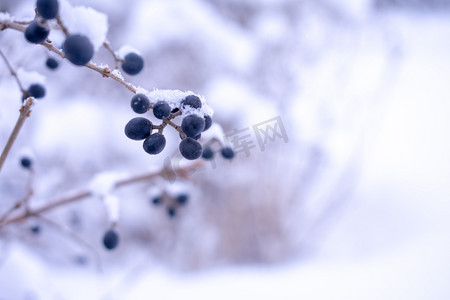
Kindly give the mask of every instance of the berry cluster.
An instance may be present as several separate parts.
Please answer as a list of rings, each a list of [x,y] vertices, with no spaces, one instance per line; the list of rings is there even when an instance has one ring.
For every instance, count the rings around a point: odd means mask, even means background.
[[[58,24],[66,35],[66,38],[63,44],[62,49],[66,58],[75,65],[82,66],[87,65],[94,55],[94,47],[88,36],[81,34],[70,34],[59,18],[59,5],[58,0],[37,0],[36,5],[37,16],[27,27],[24,33],[25,39],[32,43],[42,43],[46,41],[49,35],[50,31],[49,21],[53,19],[58,19]],[[124,72],[130,75],[137,75],[143,68],[144,62],[142,56],[134,52],[130,52],[122,59],[115,56],[115,58],[122,63],[122,68]],[[51,69],[55,69],[58,67],[58,63],[54,58],[49,58],[45,64]]]
[[[150,197],[150,202],[155,206],[159,206],[164,205],[166,209],[167,215],[171,218],[175,217],[179,208],[187,204],[189,200],[189,195],[185,192],[178,193],[175,195],[171,195],[164,191],[154,195]]]
[[[199,97],[195,95],[187,95],[182,100],[171,106],[167,101],[161,100],[152,103],[146,95],[142,94],[135,94],[131,100],[131,107],[134,112],[142,115],[152,109],[155,119],[162,120],[162,123],[158,125],[153,124],[149,119],[142,117],[135,117],[128,122],[125,127],[125,133],[128,138],[135,140],[144,140],[143,145],[144,151],[150,154],[158,154],[165,148],[166,142],[163,131],[166,126],[170,125],[176,129],[180,134],[181,141],[179,145],[179,149],[182,156],[190,161],[199,158],[202,154],[202,145],[197,141],[201,138],[201,133],[209,129],[212,123],[212,118],[208,115],[201,116],[202,103]],[[180,127],[171,121],[181,115],[188,109],[191,113],[183,118]]]

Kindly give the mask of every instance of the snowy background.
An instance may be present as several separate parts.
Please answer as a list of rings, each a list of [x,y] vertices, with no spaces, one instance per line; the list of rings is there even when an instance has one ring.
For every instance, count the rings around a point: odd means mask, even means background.
[[[149,90],[155,88],[189,90],[204,96],[215,111],[212,119],[223,127],[224,134],[243,129],[255,147],[239,153],[231,163],[217,158],[217,166],[207,165],[183,182],[168,183],[163,180],[121,188],[113,193],[121,200],[118,226],[121,242],[117,250],[108,253],[101,245],[101,237],[109,225],[104,203],[94,197],[62,207],[44,215],[83,238],[90,247],[36,218],[0,228],[0,299],[287,299],[448,299],[450,274],[450,138],[450,9],[449,1],[377,0],[303,0],[230,0],[140,1],[72,0],[71,5],[87,5],[107,16],[109,26],[107,36],[114,50],[127,44],[139,50],[146,62],[142,73],[124,78]],[[0,49],[6,54],[26,85],[36,81],[45,82],[47,96],[36,104],[0,174],[0,215],[25,195],[29,174],[18,165],[23,153],[32,153],[35,165],[31,206],[36,208],[57,198],[94,185],[97,174],[133,175],[160,168],[178,147],[177,133],[167,131],[167,147],[159,156],[148,156],[139,144],[124,137],[123,126],[135,115],[128,106],[132,94],[117,83],[91,71],[62,61],[55,72],[44,67],[49,53],[41,47],[28,44],[18,31],[0,31]],[[17,118],[21,94],[3,61],[0,66],[0,147],[5,144]],[[150,205],[149,187],[186,190],[191,198],[172,220],[163,208]],[[276,139],[261,151],[252,126],[277,117],[282,120],[289,140]],[[0,9],[20,19],[33,18],[34,1],[1,1]],[[101,35],[104,15],[67,21],[82,31],[97,26],[89,35]],[[99,49],[93,61],[113,66],[113,61],[105,49]],[[30,233],[30,227],[39,224],[42,231],[37,235]],[[55,34],[51,39],[62,42],[62,37]]]

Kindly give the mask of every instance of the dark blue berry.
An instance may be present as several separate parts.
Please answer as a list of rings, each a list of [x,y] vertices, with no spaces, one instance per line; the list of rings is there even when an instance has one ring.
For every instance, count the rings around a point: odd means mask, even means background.
[[[171,207],[170,207],[168,208],[167,209],[167,213],[170,218],[174,218],[176,216],[176,212],[175,208]]]
[[[224,147],[221,151],[222,156],[226,159],[232,159],[234,156],[234,150],[230,147]]]
[[[195,137],[200,133],[201,133],[204,128],[205,124],[205,119],[196,115],[187,115],[183,120],[181,126],[183,132],[189,137]]]
[[[115,230],[111,229],[107,231],[106,231],[103,237],[103,243],[106,249],[111,250],[117,247],[117,246],[119,242],[119,236]]]
[[[59,9],[58,1],[56,0],[37,0],[36,5],[37,10],[40,16],[41,16],[45,19],[52,19],[56,17],[58,13],[58,7]]]
[[[49,57],[46,61],[46,65],[49,69],[54,70],[58,68],[59,64],[58,62],[55,58]]]
[[[157,154],[161,152],[165,148],[166,142],[164,135],[157,133],[153,133],[155,134],[152,134],[146,138],[143,144],[144,151],[150,154]]]
[[[38,225],[34,225],[30,227],[30,232],[35,235],[36,235],[40,234],[41,230],[41,227]]]
[[[194,140],[199,140],[201,137],[201,133],[199,133],[199,134],[192,138],[196,139]]]
[[[26,39],[30,42],[33,43],[40,43],[45,41],[49,34],[49,29],[47,25],[45,24],[41,25],[38,21],[34,20],[36,21],[31,22],[27,27],[24,34]]]
[[[94,54],[94,49],[92,44],[88,38],[83,35],[75,34],[67,37],[63,45],[63,50],[66,58],[71,62],[76,65],[82,66],[87,64],[92,58]]]
[[[157,196],[152,199],[151,200],[152,204],[155,205],[159,205],[162,201],[162,200],[161,196]]]
[[[202,146],[198,142],[193,139],[189,137],[187,138],[186,138],[180,142],[179,147],[180,152],[183,157],[189,160],[193,160],[198,158],[201,156],[202,152]]]
[[[31,158],[27,157],[22,157],[20,161],[21,166],[26,169],[30,169],[32,166],[32,162]]]
[[[150,102],[147,96],[143,94],[137,94],[133,96],[131,100],[131,106],[133,111],[140,114],[147,112],[150,106]]]
[[[164,101],[159,101],[154,105],[153,110],[154,116],[159,119],[164,119],[168,117],[170,115],[171,109],[168,103]]]
[[[87,264],[88,263],[88,259],[87,257],[82,255],[79,255],[74,258],[74,262],[78,265],[83,266]]]
[[[39,98],[43,98],[45,96],[46,92],[45,88],[40,84],[32,84],[28,89],[28,95],[33,97],[37,99]]]
[[[122,68],[124,72],[130,75],[135,75],[139,73],[143,68],[144,63],[143,58],[139,55],[133,52],[126,55],[122,64]]]
[[[140,117],[137,117],[132,119],[126,124],[125,129],[125,133],[128,138],[135,140],[141,140],[146,138],[150,135],[152,127],[152,123],[148,119]]]
[[[202,157],[203,159],[207,160],[211,160],[214,156],[214,152],[210,146],[206,146],[203,148]]]
[[[204,131],[208,130],[211,127],[212,123],[212,119],[209,115],[205,115],[207,116],[204,116],[205,124],[205,126],[203,130]]]
[[[201,101],[199,97],[195,95],[189,95],[183,100],[182,100],[181,104],[183,107],[188,106],[192,107],[197,109],[202,107],[202,105]]]
[[[176,201],[181,205],[182,205],[186,204],[189,198],[190,197],[186,194],[181,194],[177,196]]]

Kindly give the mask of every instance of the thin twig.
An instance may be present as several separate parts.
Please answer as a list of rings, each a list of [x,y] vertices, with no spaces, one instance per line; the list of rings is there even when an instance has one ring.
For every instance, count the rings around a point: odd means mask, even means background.
[[[107,41],[106,40],[103,44],[104,48],[111,54],[114,60],[114,69],[118,69],[119,67],[119,62],[121,61],[112,48],[109,42]]]
[[[101,272],[102,268],[100,257],[100,256],[93,245],[92,247],[92,245],[77,234],[71,230],[53,221],[52,220],[40,215],[36,215],[34,216],[51,226],[59,230],[68,235],[86,248],[93,253],[93,255],[95,258],[97,269]]]
[[[33,97],[29,97],[23,105],[21,106],[20,113],[19,117],[9,138],[6,144],[0,157],[0,173],[2,168],[2,167],[20,131],[26,119],[30,116],[31,110],[31,108],[34,102],[34,98]]]
[[[70,203],[80,200],[88,198],[94,194],[91,190],[82,190],[72,195],[60,198],[39,208],[32,210],[28,210],[17,216],[9,219],[4,220],[4,222],[0,224],[0,228],[9,224],[23,221],[27,219],[28,217],[41,215],[43,213],[64,205]],[[161,170],[140,175],[137,175],[117,181],[114,187],[119,188],[131,184],[135,183],[148,181],[158,177],[165,177],[167,172],[164,168]],[[189,170],[195,169],[202,166],[205,162],[198,160],[186,166],[173,169],[174,173],[179,175],[182,177],[186,177]]]
[[[59,15],[58,15],[56,19],[57,23],[63,32],[66,37],[68,37],[70,34],[67,28],[62,21]]]
[[[18,77],[17,73],[11,65],[8,60],[5,54],[0,50],[0,56],[2,57],[6,64],[11,74],[15,79],[21,91],[23,96],[24,96],[28,93],[27,92],[24,88],[19,78]]]

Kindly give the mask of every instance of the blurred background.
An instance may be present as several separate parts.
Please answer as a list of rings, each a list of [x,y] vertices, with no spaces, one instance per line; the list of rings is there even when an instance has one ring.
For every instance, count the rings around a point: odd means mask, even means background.
[[[128,45],[140,50],[146,64],[142,73],[124,79],[147,89],[178,89],[203,95],[214,109],[213,121],[223,126],[222,138],[235,148],[236,156],[231,162],[218,158],[184,180],[169,182],[162,179],[117,189],[114,193],[120,200],[119,247],[109,253],[100,242],[110,223],[103,203],[94,197],[53,210],[44,216],[84,239],[83,244],[65,231],[34,218],[0,229],[0,299],[180,299],[446,299],[450,296],[450,233],[450,158],[449,120],[450,114],[450,2],[446,0],[193,0],[162,1],[71,0],[71,5],[86,5],[108,16],[108,39],[115,50]],[[41,47],[28,44],[19,32],[7,30],[0,32],[0,46],[27,86],[37,80],[46,84],[47,96],[36,104],[0,174],[0,215],[26,194],[29,175],[18,163],[24,153],[33,156],[34,168],[32,207],[39,207],[59,197],[91,186],[99,174],[140,174],[163,167],[165,161],[173,159],[180,143],[175,131],[167,131],[167,148],[157,156],[148,156],[139,144],[126,138],[122,128],[135,115],[129,107],[131,93],[115,82],[61,60],[57,71],[46,69],[45,62],[50,53]],[[0,147],[5,144],[17,118],[21,94],[3,62],[0,66]],[[168,203],[153,205],[154,190],[170,194],[185,193],[190,197],[172,219],[167,213]],[[0,10],[23,20],[34,17],[34,1],[1,1]],[[110,54],[101,48],[94,57],[95,63],[114,65]],[[51,37],[56,44],[63,41],[57,34]],[[39,233],[29,230],[39,225]]]

